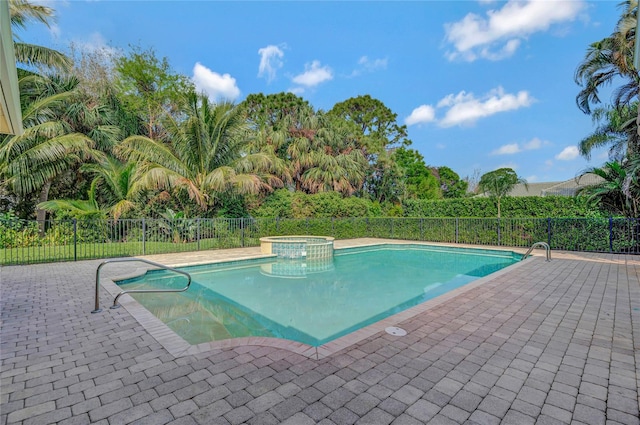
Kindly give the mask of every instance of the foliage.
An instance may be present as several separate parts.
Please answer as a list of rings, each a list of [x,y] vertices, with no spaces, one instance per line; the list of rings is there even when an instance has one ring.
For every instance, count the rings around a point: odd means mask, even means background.
[[[80,99],[76,90],[78,81],[73,77],[44,77],[34,74],[22,73],[19,82],[24,132],[22,135],[10,135],[0,136],[0,174],[7,189],[20,197],[28,197],[39,191],[39,202],[47,201],[52,182],[66,171],[86,160],[92,155],[94,143],[84,132],[91,123],[96,136],[112,134],[112,126],[101,126],[99,120],[94,120],[93,109]],[[43,211],[38,209],[38,219],[44,219]]]
[[[291,192],[287,190],[277,190],[258,207],[250,211],[251,215],[255,217],[278,217],[295,218],[318,217],[368,217],[380,215],[380,208],[370,201],[355,197],[349,197],[343,198],[338,192],[325,192],[311,195],[300,192]]]
[[[440,189],[444,198],[460,198],[466,196],[469,184],[468,181],[462,180],[458,174],[450,168],[445,166],[441,166],[430,169],[438,180]]]
[[[514,170],[510,168],[502,168],[483,174],[478,185],[481,192],[483,192],[496,201],[497,205],[497,217],[501,218],[501,201],[513,188],[516,184],[523,183],[526,185],[526,180],[519,178]]]
[[[362,144],[367,148],[367,152],[378,154],[390,148],[400,146],[406,146],[411,143],[407,138],[407,130],[406,125],[399,125],[397,122],[397,114],[392,112],[383,102],[368,95],[363,95],[337,103],[329,112],[330,115],[338,116],[356,125],[363,138]]]
[[[607,212],[592,208],[585,196],[570,197],[558,196],[536,197],[507,197],[502,200],[502,216],[511,218],[522,217],[538,217],[542,218],[553,217],[605,217]],[[438,200],[404,200],[403,205],[406,217],[497,217],[497,204],[491,199],[483,197],[475,197],[473,198],[462,198]]]
[[[23,42],[19,37],[15,37],[14,42],[15,59],[17,63],[22,64],[30,68],[38,68],[43,67],[59,71],[66,71],[70,69],[71,65],[71,60],[65,55],[55,50],[46,47]],[[9,0],[8,3],[11,24],[14,34],[20,30],[26,29],[29,23],[36,22],[41,23],[50,28],[50,24],[54,17],[54,10],[46,5],[32,3],[26,0]]]
[[[132,47],[128,55],[115,58],[116,85],[121,99],[128,109],[135,112],[144,124],[145,136],[155,140],[167,140],[167,134],[163,122],[167,114],[175,114],[180,107],[180,103],[184,98],[183,94],[193,90],[193,86],[186,76],[175,73],[171,68],[167,58],[159,59],[153,49],[143,50],[139,47]]]
[[[596,121],[600,119],[599,115],[606,115],[608,123],[604,128],[600,128],[581,145],[581,150],[588,155],[590,151],[590,142],[596,142],[594,146],[613,142],[614,148],[620,143],[619,137],[611,137],[612,133],[624,133],[625,143],[628,149],[637,151],[640,147],[637,129],[638,110],[635,106],[636,121],[630,117],[630,110],[637,101],[640,88],[640,76],[633,64],[633,59],[636,36],[636,24],[638,4],[637,0],[626,0],[620,4],[623,10],[613,33],[609,36],[590,45],[584,59],[577,67],[575,75],[575,82],[582,88],[576,98],[579,109],[586,114],[595,114]],[[617,85],[612,94],[612,104],[619,112],[599,112],[594,106],[601,104],[601,90],[615,83]]]
[[[587,172],[597,175],[603,179],[601,183],[582,188],[579,193],[586,196],[591,203],[604,209],[614,214],[619,214],[623,216],[636,218],[640,217],[640,188],[638,160],[637,159],[626,164],[622,164],[614,161],[608,162],[603,166],[589,169]]]
[[[271,191],[273,187],[282,186],[282,182],[272,173],[278,164],[273,157],[265,153],[245,154],[244,149],[247,143],[245,136],[246,124],[239,108],[229,103],[211,104],[206,95],[199,95],[194,92],[183,94],[184,119],[167,121],[167,129],[172,141],[171,145],[143,136],[132,136],[124,140],[117,148],[117,152],[129,161],[139,162],[142,169],[141,184],[147,188],[174,191],[185,190],[191,199],[203,210],[215,205],[217,193],[256,194],[265,191]]]
[[[400,147],[394,151],[392,156],[398,165],[404,172],[407,198],[428,199],[437,199],[442,196],[440,190],[437,179],[426,165],[423,156],[416,150]]]
[[[301,112],[314,113],[313,109],[309,102],[300,97],[288,92],[265,95],[261,93],[248,95],[241,105],[244,109],[250,126],[256,130],[267,128],[275,129],[280,128],[287,118],[296,118]]]

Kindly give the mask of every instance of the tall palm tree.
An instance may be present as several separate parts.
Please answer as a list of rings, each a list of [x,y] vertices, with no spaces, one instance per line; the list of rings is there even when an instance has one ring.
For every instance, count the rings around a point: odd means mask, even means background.
[[[205,211],[215,203],[217,193],[226,192],[245,194],[256,194],[282,185],[282,181],[274,174],[277,162],[267,152],[247,153],[248,138],[244,116],[240,108],[229,103],[212,104],[206,95],[189,92],[184,94],[184,120],[178,121],[170,117],[165,124],[171,141],[169,144],[143,136],[130,136],[115,148],[120,155],[130,161],[140,161],[144,168],[141,180],[147,188],[168,189],[184,189],[195,203]]]
[[[74,78],[48,78],[33,74],[26,75],[19,79],[24,133],[19,136],[4,135],[0,140],[0,173],[6,186],[13,192],[20,196],[25,196],[39,190],[39,202],[46,202],[53,180],[89,154],[94,143],[87,135],[76,131],[71,122],[69,108],[75,109],[75,101],[77,82]],[[44,211],[38,209],[37,214],[39,220],[44,220]]]
[[[594,106],[602,103],[600,90],[614,83],[621,83],[614,91],[612,96],[613,104],[616,108],[630,108],[633,103],[637,101],[640,90],[640,75],[633,65],[633,60],[636,37],[635,31],[636,29],[638,0],[625,0],[621,5],[623,9],[622,15],[619,19],[614,32],[609,36],[590,45],[584,59],[578,66],[575,73],[575,82],[582,87],[576,98],[577,105],[585,114],[592,114]],[[640,130],[640,111],[636,110],[636,121],[634,125],[636,133]],[[638,136],[628,147],[629,150],[638,149]]]
[[[43,66],[61,71],[69,71],[72,65],[72,60],[62,53],[50,48],[22,42],[20,38],[16,36],[14,43],[15,56],[17,62],[31,67],[36,67]],[[14,31],[26,28],[28,23],[33,22],[38,22],[50,27],[50,22],[54,16],[54,10],[47,6],[32,3],[26,0],[9,0],[9,12],[12,26]]]

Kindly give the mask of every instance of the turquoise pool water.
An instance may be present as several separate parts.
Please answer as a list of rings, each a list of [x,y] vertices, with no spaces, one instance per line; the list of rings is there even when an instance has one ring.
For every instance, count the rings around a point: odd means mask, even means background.
[[[192,344],[244,336],[262,336],[283,338],[317,346],[445,293],[517,262],[522,256],[511,252],[475,249],[449,248],[420,245],[382,245],[371,247],[336,250],[333,261],[309,262],[298,260],[250,260],[181,268],[192,275],[193,284],[187,292],[176,294],[131,294],[134,298],[188,342]],[[122,289],[180,288],[184,286],[184,278],[165,271],[152,271],[141,277],[118,282]]]

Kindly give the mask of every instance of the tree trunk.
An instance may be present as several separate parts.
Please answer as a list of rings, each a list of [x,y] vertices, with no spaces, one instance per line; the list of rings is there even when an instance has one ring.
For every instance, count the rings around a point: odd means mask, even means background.
[[[39,226],[40,236],[44,236],[45,228],[46,211],[37,207],[36,208],[36,217]],[[38,199],[39,203],[44,202],[48,200],[48,196],[52,182],[53,181],[49,180],[43,185]]]
[[[501,218],[501,206],[500,199],[498,196],[497,201],[497,206],[498,218]]]

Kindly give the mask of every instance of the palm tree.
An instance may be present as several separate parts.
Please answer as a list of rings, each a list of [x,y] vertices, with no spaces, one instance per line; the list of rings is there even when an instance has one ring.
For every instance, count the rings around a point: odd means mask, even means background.
[[[622,82],[613,92],[613,105],[617,108],[631,108],[632,103],[637,100],[640,89],[640,76],[633,64],[633,59],[636,34],[636,20],[638,4],[638,0],[627,0],[620,4],[624,9],[614,32],[609,36],[590,45],[584,59],[579,65],[575,74],[575,81],[582,88],[576,98],[577,105],[585,114],[593,114],[592,107],[601,103],[600,90],[614,83]],[[629,150],[637,149],[638,138],[637,135],[628,147]],[[636,113],[635,132],[639,130],[640,116],[636,107]]]
[[[43,66],[63,71],[68,71],[72,65],[72,61],[65,55],[53,49],[22,42],[17,36],[14,42],[14,49],[17,62],[31,67]],[[26,28],[28,23],[34,21],[42,23],[49,27],[55,11],[51,8],[43,5],[35,4],[25,0],[9,0],[9,12],[12,26],[14,31]]]
[[[589,173],[595,174],[603,179],[601,183],[593,185],[587,186],[579,190],[578,194],[588,196],[589,201],[606,209],[615,214],[620,214],[626,217],[632,217],[636,218],[640,217],[640,183],[638,175],[640,171],[640,161],[636,156],[635,159],[624,165],[618,162],[613,161],[605,163],[604,166],[591,168],[582,173],[582,175]]]
[[[357,143],[354,136],[345,123],[321,113],[305,113],[296,117],[288,127],[289,140],[287,151],[291,175],[296,185],[296,190],[305,190],[309,193],[315,193],[333,190],[349,196],[362,187],[366,172],[367,162],[362,150],[357,148]]]
[[[95,175],[91,185],[102,189],[100,193],[100,197],[107,204],[102,208],[107,211],[114,220],[118,220],[121,216],[135,209],[140,196],[144,189],[141,178],[142,174],[142,169],[134,162],[123,163],[117,159],[109,155],[105,155],[97,158],[96,162],[84,164],[81,168],[81,171],[91,173]]]
[[[71,217],[79,219],[101,219],[103,220],[107,218],[107,211],[103,209],[98,205],[96,187],[98,183],[94,181],[91,186],[89,191],[87,200],[51,200],[42,202],[38,204],[38,208],[45,211],[59,213],[63,213]]]
[[[168,118],[166,125],[171,143],[169,144],[143,136],[131,136],[124,140],[115,150],[129,161],[138,161],[143,163],[141,182],[145,187],[160,189],[184,189],[192,200],[205,211],[215,203],[216,193],[231,192],[242,194],[257,194],[282,185],[282,181],[274,175],[276,163],[273,157],[265,153],[247,153],[246,149],[248,138],[244,116],[240,108],[230,103],[212,104],[206,95],[189,92],[184,95],[184,121]]]
[[[611,159],[622,160],[628,152],[638,151],[637,147],[640,146],[636,124],[638,103],[635,102],[628,106],[622,106],[618,108],[598,108],[592,111],[593,121],[599,124],[595,131],[590,135],[582,140],[578,145],[580,153],[589,160],[593,149],[601,147],[609,146],[609,156]]]
[[[514,170],[510,168],[502,168],[483,174],[478,185],[481,192],[486,193],[489,197],[496,198],[498,218],[501,218],[501,199],[509,193],[516,184],[523,184],[528,188],[526,180],[519,178]]]
[[[54,179],[74,165],[87,158],[94,143],[88,136],[75,130],[71,112],[78,109],[75,101],[77,82],[73,77],[63,78],[47,78],[33,74],[19,78],[24,134],[17,136],[5,135],[0,140],[0,173],[6,186],[13,192],[20,196],[25,196],[39,190],[39,202],[47,201],[50,187]],[[44,210],[37,210],[37,219],[44,220]]]

